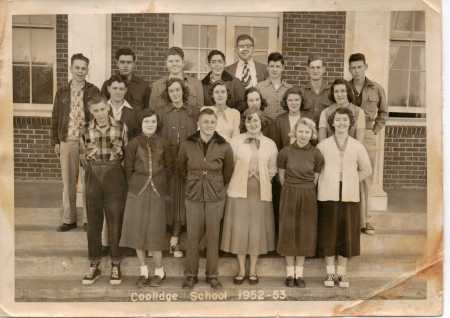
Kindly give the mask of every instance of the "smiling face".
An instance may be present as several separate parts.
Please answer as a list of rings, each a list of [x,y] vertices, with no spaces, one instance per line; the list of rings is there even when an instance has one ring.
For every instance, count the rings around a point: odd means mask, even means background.
[[[270,61],[267,66],[268,74],[269,72],[269,77],[272,79],[277,79],[281,78],[282,74],[284,70],[284,66],[281,61]]]
[[[88,73],[88,64],[83,60],[79,59],[75,59],[72,63],[70,68],[71,76],[72,74],[72,79],[77,82],[84,82]]]
[[[127,77],[131,75],[134,69],[135,65],[135,63],[132,55],[120,55],[117,61],[117,66],[119,70],[120,75]]]
[[[142,129],[143,133],[147,136],[151,136],[156,133],[158,123],[157,121],[157,117],[156,115],[152,115],[152,116],[145,117],[142,122]]]
[[[210,66],[212,72],[217,76],[221,76],[225,66],[225,62],[221,55],[219,54],[217,54],[212,56],[209,62],[209,66]]]
[[[166,66],[170,74],[173,75],[177,76],[182,73],[184,65],[184,62],[180,55],[169,55],[166,60]]]
[[[100,102],[95,104],[90,105],[89,110],[90,112],[93,116],[98,125],[103,125],[108,122],[108,118],[109,106],[103,101]]]
[[[177,106],[181,106],[182,105],[183,91],[181,86],[180,83],[176,82],[173,82],[168,88],[168,94],[169,98],[173,105]]]
[[[301,147],[302,147],[308,144],[310,141],[312,137],[312,132],[311,128],[306,125],[302,123],[299,123],[296,130],[295,135],[297,142],[297,144]]]
[[[325,68],[323,65],[323,61],[321,60],[315,60],[311,62],[307,68],[307,70],[311,80],[321,80],[325,72]]]
[[[345,84],[338,84],[333,86],[333,93],[335,100],[338,105],[344,105],[348,104],[349,101],[348,100],[347,89]]]
[[[108,91],[113,102],[120,102],[124,100],[127,89],[125,83],[121,82],[113,81],[107,88]]]
[[[254,47],[252,43],[249,39],[242,39],[244,40],[240,40],[237,44],[237,53],[240,59],[244,61],[247,61],[251,59],[253,55]]]
[[[349,64],[349,70],[352,75],[352,78],[356,80],[363,80],[365,77],[365,73],[368,67],[366,63],[364,61],[360,60],[356,61],[354,61]]]
[[[203,114],[199,117],[198,122],[198,124],[200,132],[207,138],[212,137],[217,126],[217,118],[215,115]]]
[[[350,119],[348,115],[346,114],[335,114],[335,116],[333,122],[333,126],[335,130],[335,133],[348,133],[348,131],[350,127]]]
[[[216,105],[220,105],[221,106],[226,105],[227,97],[227,89],[225,85],[218,85],[214,87],[214,88],[212,96],[214,101]]]
[[[261,97],[259,93],[255,91],[253,92],[252,92],[247,95],[247,104],[249,108],[254,108],[252,107],[259,109],[261,108]]]
[[[300,109],[302,100],[300,95],[298,94],[289,94],[287,97],[286,102],[290,113],[297,113]]]
[[[261,128],[262,126],[260,116],[259,118],[258,114],[254,113],[246,117],[245,121],[245,125],[248,134],[255,135],[259,134],[261,132]]]

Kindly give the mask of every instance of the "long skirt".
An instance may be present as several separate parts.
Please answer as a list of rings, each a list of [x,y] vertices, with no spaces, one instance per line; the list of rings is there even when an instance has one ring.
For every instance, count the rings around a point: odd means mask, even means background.
[[[279,237],[277,249],[278,253],[284,256],[315,256],[317,245],[317,207],[316,192],[314,184],[308,185],[297,186],[285,184],[282,189],[280,204],[280,216]]]
[[[186,224],[186,219],[185,196],[185,185],[183,180],[179,178],[176,174],[173,174],[169,181],[169,200],[167,203],[167,224],[172,227],[173,235],[178,236],[181,231],[181,227]]]
[[[359,202],[325,201],[318,201],[318,243],[317,254],[319,257],[339,255],[346,257],[350,257],[360,255],[360,206]]]
[[[128,194],[125,209],[120,246],[124,246],[139,249],[153,251],[159,251],[168,247],[168,239],[166,235],[166,225],[165,202],[164,197],[158,195],[149,187],[139,196],[130,192]]]
[[[221,246],[222,250],[236,254],[241,254],[257,255],[264,254],[275,249],[274,234],[274,219],[272,202],[260,200],[260,186],[259,181],[255,178],[248,179],[247,194],[247,198],[232,198],[228,197],[225,210]]]

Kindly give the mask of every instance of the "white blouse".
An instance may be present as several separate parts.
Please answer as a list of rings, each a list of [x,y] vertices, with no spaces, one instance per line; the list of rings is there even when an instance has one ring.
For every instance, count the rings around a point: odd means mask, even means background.
[[[240,131],[240,125],[241,121],[240,112],[234,108],[226,107],[224,111],[219,111],[218,107],[214,106],[205,106],[201,108],[202,110],[208,108],[212,109],[216,114],[218,118],[217,126],[215,131],[224,138],[229,143],[233,137],[239,135]]]
[[[359,183],[372,174],[372,170],[370,160],[367,152],[364,146],[357,140],[349,136],[346,147],[342,154],[337,146],[333,136],[325,139],[316,146],[321,152],[325,161],[324,167],[319,175],[318,186],[318,201],[339,201],[339,184],[342,171],[342,201],[347,202],[360,202],[359,189]]]

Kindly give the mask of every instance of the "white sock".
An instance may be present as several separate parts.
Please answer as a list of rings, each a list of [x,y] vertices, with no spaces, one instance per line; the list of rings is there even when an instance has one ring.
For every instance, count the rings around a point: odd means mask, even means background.
[[[161,277],[159,278],[163,278],[165,275],[164,271],[164,267],[162,266],[158,268],[155,268],[155,272],[154,270],[155,275]]]
[[[295,273],[294,266],[286,266],[286,273],[287,277],[294,277],[295,275]]]
[[[178,243],[178,237],[174,236],[173,235],[170,239],[170,246],[176,246]]]
[[[327,274],[330,274],[334,275],[335,273],[335,266],[333,265],[328,265],[327,264],[326,269]]]
[[[346,266],[340,265],[338,265],[337,268],[337,275],[341,276],[345,276],[346,274]]]
[[[149,274],[148,271],[148,267],[145,265],[141,266],[140,267],[140,274],[141,276],[145,276],[147,279]]]
[[[295,266],[295,278],[303,278],[303,273],[304,267],[302,266]]]

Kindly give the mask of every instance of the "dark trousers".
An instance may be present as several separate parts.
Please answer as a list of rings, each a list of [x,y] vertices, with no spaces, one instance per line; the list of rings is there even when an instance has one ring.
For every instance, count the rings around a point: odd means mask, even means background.
[[[186,258],[185,275],[195,277],[198,275],[200,242],[204,235],[206,240],[206,276],[210,278],[218,276],[220,224],[224,211],[225,199],[214,202],[201,202],[186,200],[186,213],[187,235],[187,243]]]
[[[89,162],[85,174],[86,186],[87,222],[88,255],[91,262],[96,264],[100,261],[102,254],[102,232],[104,217],[105,215],[109,234],[109,243],[111,254],[111,259],[113,263],[119,263],[120,259],[119,244],[122,226],[127,187],[125,176],[122,166],[118,163],[102,162]]]
[[[273,177],[271,182],[272,184],[272,201],[274,214],[275,232],[275,246],[277,246],[278,236],[279,238],[279,210],[281,193],[282,187],[279,179],[279,175],[278,174]]]

